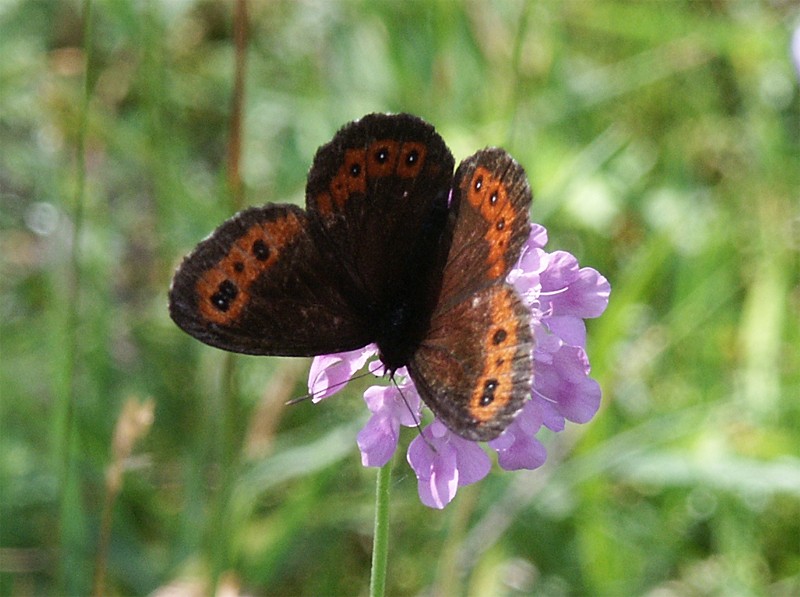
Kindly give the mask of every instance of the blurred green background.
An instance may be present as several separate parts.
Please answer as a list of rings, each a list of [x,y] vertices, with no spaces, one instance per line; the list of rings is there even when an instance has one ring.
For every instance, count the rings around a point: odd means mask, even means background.
[[[460,493],[443,512],[421,506],[412,472],[399,455],[394,467],[388,591],[393,595],[798,595],[800,589],[800,94],[789,43],[800,14],[794,2],[743,0],[703,2],[366,2],[249,2],[241,168],[244,204],[303,200],[304,181],[314,153],[344,123],[372,111],[409,111],[434,123],[458,160],[487,145],[505,146],[527,169],[535,195],[532,218],[550,229],[549,248],[569,250],[612,282],[607,314],[589,323],[588,355],[604,392],[602,409],[591,423],[544,437],[549,462],[538,471],[493,474]],[[114,0],[93,2],[88,21],[82,1],[0,1],[0,393],[0,595],[88,594],[99,581],[105,594],[203,594],[215,586],[248,594],[365,595],[369,581],[375,470],[362,468],[354,437],[369,415],[360,397],[364,382],[320,405],[281,406],[304,391],[308,360],[232,357],[189,338],[168,320],[165,295],[174,269],[184,253],[238,208],[226,180],[235,65],[233,1]],[[113,435],[126,403],[143,405],[141,430]],[[403,447],[417,434],[405,429]]]

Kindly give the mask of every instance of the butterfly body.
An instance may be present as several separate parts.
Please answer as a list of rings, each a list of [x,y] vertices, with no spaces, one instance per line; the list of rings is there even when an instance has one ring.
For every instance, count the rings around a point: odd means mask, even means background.
[[[454,159],[432,126],[413,116],[372,114],[343,127],[315,156],[306,188],[306,210],[290,205],[269,205],[245,210],[223,224],[185,259],[176,273],[170,292],[170,314],[179,327],[209,345],[246,354],[309,356],[347,351],[375,343],[388,372],[406,366],[423,400],[450,429],[468,439],[487,440],[496,437],[507,426],[530,392],[532,377],[532,342],[528,311],[505,277],[516,261],[529,230],[528,215],[531,194],[522,168],[503,150],[486,148],[464,161],[453,176]]]

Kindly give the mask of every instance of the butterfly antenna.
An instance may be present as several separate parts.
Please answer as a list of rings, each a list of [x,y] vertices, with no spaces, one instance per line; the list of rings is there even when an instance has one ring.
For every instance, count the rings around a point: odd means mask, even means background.
[[[331,388],[339,388],[350,382],[367,376],[375,373],[378,369],[378,368],[370,370],[368,365],[367,371],[355,375],[343,381],[333,384],[324,390],[312,393],[308,393],[298,397],[288,400],[284,405],[293,405],[313,398],[317,395],[321,395]],[[379,365],[381,365],[378,360]]]
[[[400,386],[396,381],[394,377],[393,371],[390,375],[390,379],[396,388],[413,419],[415,423],[415,426],[420,436],[430,449],[435,453],[436,449],[425,436],[421,427],[421,423],[417,416],[411,408]]]

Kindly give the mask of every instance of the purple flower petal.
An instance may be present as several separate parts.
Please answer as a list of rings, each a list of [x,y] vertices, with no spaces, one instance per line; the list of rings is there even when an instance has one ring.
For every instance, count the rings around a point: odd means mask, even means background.
[[[430,445],[420,435],[413,440],[408,448],[407,458],[418,479],[418,493],[422,502],[427,506],[434,508],[441,509],[451,501],[456,493],[458,485],[455,449],[433,437],[432,432],[427,438]]]
[[[557,251],[541,258],[547,265],[539,277],[541,282],[540,309],[545,315],[571,315],[583,318],[597,317],[606,309],[610,292],[610,286],[605,278],[592,268],[579,268],[577,260],[573,255],[563,251]]]
[[[400,426],[397,419],[381,414],[374,414],[359,432],[357,436],[357,443],[361,454],[362,466],[377,467],[384,466],[389,460],[396,449],[399,439],[399,432]]]
[[[542,250],[538,248],[533,248],[523,252],[516,267],[512,269],[507,277],[507,281],[515,286],[516,289],[525,300],[527,305],[532,306],[538,297],[541,287],[540,275],[546,267],[547,263],[547,254]]]
[[[498,452],[498,463],[504,470],[535,469],[542,465],[546,459],[546,449],[535,436],[542,424],[543,418],[543,413],[537,402],[529,400],[501,436],[489,443],[490,447]]]
[[[590,365],[585,351],[582,347],[564,345],[554,356],[553,365],[557,370],[561,379],[569,383],[579,383],[590,373]]]
[[[456,452],[457,465],[459,474],[458,481],[458,486],[465,486],[481,480],[488,474],[491,468],[491,460],[477,442],[469,441],[453,433],[448,430],[450,444],[455,448]]]
[[[421,399],[413,383],[409,380],[405,380],[397,385],[383,386],[371,386],[364,392],[364,398],[370,411],[377,414],[382,414],[396,418],[401,425],[409,427],[416,426],[420,420]]]
[[[426,481],[420,480],[418,484],[418,493],[422,502],[427,506],[442,509],[454,498],[457,491],[457,477],[458,473],[455,463],[455,459],[449,454],[454,451],[449,447],[444,449],[446,453],[442,455],[441,464],[434,467],[428,480]]]
[[[549,254],[546,269],[541,273],[542,292],[560,291],[568,287],[570,283],[578,277],[579,267],[577,260],[572,254],[564,251],[556,251]]]
[[[364,399],[373,415],[357,436],[357,442],[362,455],[362,465],[367,466],[383,466],[390,459],[398,444],[400,426],[416,426],[420,419],[421,402],[418,393],[409,380],[398,386],[372,386],[365,391]]]
[[[413,440],[409,447],[407,458],[418,479],[418,491],[421,501],[427,506],[440,509],[447,505],[454,497],[458,487],[476,482],[486,476],[491,466],[491,461],[477,443],[468,441],[454,434],[438,421],[434,422],[424,429],[422,434]]]
[[[577,275],[570,283],[564,292],[548,297],[542,301],[542,306],[545,310],[548,304],[552,305],[553,315],[571,315],[583,318],[592,318],[597,317],[603,313],[607,306],[610,293],[610,286],[607,280],[595,270],[591,268],[583,268],[578,271]]]
[[[584,423],[590,420],[599,408],[601,394],[599,384],[588,377],[589,365],[585,352],[579,347],[563,346],[553,357],[552,365],[539,367],[535,379],[535,391],[538,396],[543,397],[552,409],[565,418],[576,423]],[[556,423],[557,428],[551,427],[552,413],[545,412],[545,425],[557,431],[563,430],[563,424]],[[547,410],[547,403],[542,405]]]
[[[561,338],[550,330],[547,325],[542,323],[533,326],[535,343],[534,358],[541,363],[552,364],[552,354],[558,351],[563,344]],[[535,362],[534,367],[534,373],[536,373],[537,367]]]
[[[560,432],[564,430],[566,425],[566,420],[560,412],[555,402],[534,394],[532,400],[536,402],[541,410],[542,414],[543,425],[554,432]]]
[[[545,227],[537,223],[531,223],[531,228],[528,240],[525,246],[531,248],[542,248],[548,243],[548,234]]]
[[[547,318],[546,325],[549,331],[559,342],[556,350],[563,344],[582,347],[586,345],[586,327],[583,319],[571,316],[553,316]]]
[[[308,386],[313,402],[317,402],[341,390],[357,371],[363,368],[369,358],[375,356],[377,352],[376,345],[372,344],[353,351],[315,357],[311,365],[309,373]]]

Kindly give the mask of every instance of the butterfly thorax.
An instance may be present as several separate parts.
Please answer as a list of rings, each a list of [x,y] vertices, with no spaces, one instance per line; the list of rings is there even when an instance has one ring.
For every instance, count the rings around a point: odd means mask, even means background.
[[[375,341],[378,346],[381,362],[392,372],[408,364],[428,331],[432,314],[438,300],[444,263],[450,238],[444,233],[448,215],[447,196],[443,193],[431,202],[428,214],[418,232],[418,236],[404,260],[405,270],[397,277],[384,295],[381,307],[373,311],[373,328],[378,332]]]
[[[378,334],[376,340],[379,350],[380,359],[389,371],[393,372],[402,367],[407,365],[423,338],[427,319],[423,317],[419,311],[407,301],[401,300],[396,304],[389,306],[379,317],[379,322],[376,327]]]

